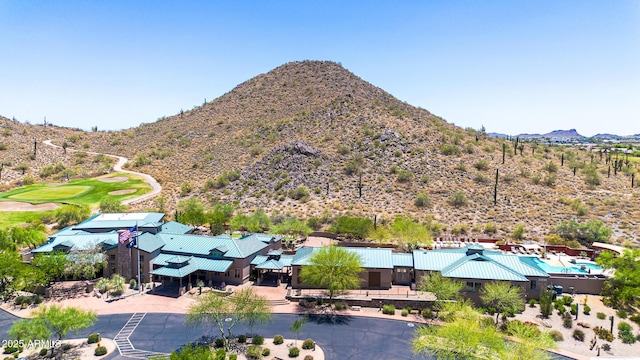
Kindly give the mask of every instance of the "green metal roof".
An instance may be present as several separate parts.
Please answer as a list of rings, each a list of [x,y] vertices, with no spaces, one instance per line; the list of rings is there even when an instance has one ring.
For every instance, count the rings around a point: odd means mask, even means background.
[[[267,261],[268,260],[268,256],[262,255],[256,255],[252,260],[250,264],[253,265],[258,265]]]
[[[441,272],[444,277],[467,279],[482,279],[493,280],[516,281],[521,281],[525,282],[529,281],[526,277],[488,257],[478,254],[474,254],[465,257],[444,268]]]
[[[356,254],[361,258],[363,268],[381,268],[392,269],[393,267],[392,253],[391,249],[385,248],[363,248],[341,247],[341,248]],[[309,260],[311,253],[321,248],[316,247],[316,248],[299,248],[292,262],[292,265],[309,265]]]
[[[165,244],[161,237],[155,234],[147,233],[143,233],[137,237],[137,246],[141,250],[150,253],[162,248]]]
[[[269,270],[279,270],[283,269],[284,265],[280,261],[272,259],[273,260],[268,260],[256,266],[256,269]]]
[[[106,233],[88,233],[83,231],[75,235],[64,235],[60,236],[56,234],[49,239],[46,243],[37,248],[30,251],[34,253],[52,252],[56,248],[60,246],[64,246],[68,247],[72,250],[86,250],[93,246],[106,245],[113,245],[117,244],[118,238],[118,234],[114,231]]]
[[[413,255],[408,253],[394,253],[392,254],[393,266],[396,267],[413,267]]]
[[[173,277],[184,277],[196,271],[207,271],[225,273],[234,262],[229,260],[218,260],[195,257],[186,257],[167,254],[159,254],[153,261],[154,265],[165,265],[162,267],[149,272],[152,274]]]
[[[466,252],[462,251],[429,250],[413,250],[413,256],[414,266],[415,270],[436,271],[440,271],[447,266],[456,261],[466,256]]]
[[[198,235],[184,234],[166,234],[160,233],[159,235],[166,244],[161,251],[168,252],[199,255],[209,255],[214,249],[222,252],[225,257],[232,258],[246,258],[269,246],[264,242],[258,237],[247,237],[240,239],[233,239],[227,235],[220,235],[215,237]]]
[[[181,267],[167,267],[167,266],[152,270],[149,274],[167,276],[171,277],[181,278],[190,274],[198,270],[197,266],[194,262]]]
[[[109,213],[99,214],[92,217],[77,225],[73,226],[74,229],[125,229],[136,225],[140,228],[145,227],[156,227],[160,225],[164,217],[164,213],[141,212],[139,213]]]
[[[193,228],[187,225],[185,225],[175,221],[171,221],[163,224],[162,225],[161,231],[162,233],[173,234],[185,234],[191,231]]]

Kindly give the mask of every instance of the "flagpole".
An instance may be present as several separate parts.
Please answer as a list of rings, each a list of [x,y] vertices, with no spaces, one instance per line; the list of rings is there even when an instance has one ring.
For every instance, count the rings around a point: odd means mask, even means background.
[[[140,272],[140,254],[139,243],[138,236],[139,238],[138,228],[138,224],[136,220],[136,230],[135,235],[136,233],[135,240],[135,244],[137,251],[137,282],[140,294],[142,286],[140,282],[141,275]]]

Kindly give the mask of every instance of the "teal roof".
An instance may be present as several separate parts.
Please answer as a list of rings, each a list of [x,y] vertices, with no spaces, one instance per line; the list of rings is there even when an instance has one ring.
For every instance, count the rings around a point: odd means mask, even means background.
[[[136,225],[140,228],[145,227],[156,227],[160,225],[164,217],[163,213],[142,212],[140,213],[107,213],[95,215],[81,223],[72,227],[75,229],[122,229],[129,228]]]
[[[225,257],[232,258],[245,258],[258,252],[268,246],[265,242],[261,241],[261,237],[256,236],[252,236],[239,239],[233,239],[227,235],[220,235],[215,237],[198,235],[184,234],[166,234],[160,233],[159,235],[166,245],[162,249],[163,252],[167,252],[198,255],[208,255],[213,251],[220,251]]]
[[[171,221],[166,223],[162,224],[161,232],[163,233],[172,234],[185,234],[190,232],[193,228],[187,225],[185,225],[175,221]]]
[[[137,239],[137,245],[140,250],[150,253],[155,251],[163,247],[165,243],[160,236],[154,234],[148,233],[144,233],[139,235]]]
[[[449,251],[444,249],[442,250],[413,250],[413,256],[414,266],[415,270],[436,271],[440,271],[447,266],[456,261],[466,256],[465,251]]]
[[[264,255],[256,255],[253,259],[250,264],[253,265],[258,265],[267,261],[269,257]]]
[[[394,253],[392,254],[393,266],[396,267],[413,267],[413,256],[412,254],[404,253]]]
[[[391,249],[385,248],[362,248],[342,247],[342,248],[358,255],[361,259],[363,268],[381,268],[392,269],[393,267],[392,253]],[[310,256],[312,252],[316,251],[321,248],[299,248],[292,261],[292,265],[308,265]]]
[[[154,265],[165,265],[162,267],[151,271],[150,273],[154,275],[159,275],[173,277],[184,277],[196,271],[207,271],[225,273],[234,262],[229,260],[218,260],[195,257],[190,257],[178,256],[167,254],[159,254],[153,261]]]
[[[55,236],[50,237],[46,243],[37,248],[32,250],[33,253],[51,252],[61,246],[69,247],[72,250],[85,250],[93,246],[102,245],[116,245],[118,240],[118,234],[114,231],[106,233],[88,233],[83,231],[78,233],[77,235],[61,235],[55,234]]]
[[[279,270],[283,269],[284,265],[280,261],[272,259],[262,263],[256,266],[256,269],[269,270]]]
[[[170,277],[181,278],[190,274],[198,270],[197,266],[195,262],[193,262],[181,267],[170,267],[166,266],[150,271],[150,274],[157,275],[168,276]]]
[[[256,269],[281,269],[285,267],[291,266],[292,260],[293,262],[294,256],[292,255],[280,255],[279,260],[273,259],[269,259],[269,256],[261,255],[256,255],[251,262],[252,265],[256,265]],[[272,265],[276,263],[278,265]],[[272,266],[278,266],[276,267],[270,267]]]
[[[441,270],[442,276],[451,278],[468,279],[479,279],[528,282],[529,280],[524,276],[502,264],[486,256],[477,254],[473,254],[460,259]]]

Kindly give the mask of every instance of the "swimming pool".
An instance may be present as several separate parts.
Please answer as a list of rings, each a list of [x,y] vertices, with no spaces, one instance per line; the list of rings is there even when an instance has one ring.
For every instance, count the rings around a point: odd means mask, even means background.
[[[602,271],[602,268],[596,264],[592,263],[582,262],[577,262],[574,264],[578,267],[580,267],[584,266],[588,269],[594,270],[597,271]]]
[[[577,264],[565,263],[567,267],[557,266],[553,266],[547,263],[541,259],[536,257],[520,257],[521,261],[522,261],[530,265],[534,266],[547,273],[572,274],[589,274],[589,269],[594,270],[601,270],[599,266],[589,263],[575,263]],[[583,270],[580,265],[585,265],[585,269]]]

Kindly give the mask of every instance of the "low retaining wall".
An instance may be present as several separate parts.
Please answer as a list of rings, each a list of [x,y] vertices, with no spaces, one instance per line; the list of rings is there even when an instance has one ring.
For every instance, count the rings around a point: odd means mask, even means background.
[[[415,309],[433,308],[434,300],[425,300],[406,298],[380,298],[376,297],[366,298],[346,298],[336,297],[333,302],[345,302],[350,306],[356,306],[372,308],[379,308],[383,305],[387,305],[388,304],[393,305],[398,309],[402,309],[408,307]],[[317,297],[297,296],[288,296],[287,299],[293,302],[298,302],[301,300],[312,301],[316,301]],[[326,300],[326,297],[321,299]]]
[[[603,285],[606,280],[604,276],[591,275],[587,276],[580,275],[576,276],[566,275],[568,276],[561,276],[553,275],[548,279],[547,284],[552,286],[559,285],[563,287],[563,293],[572,294],[568,287],[573,287],[575,293],[580,294],[600,295],[602,291]]]

